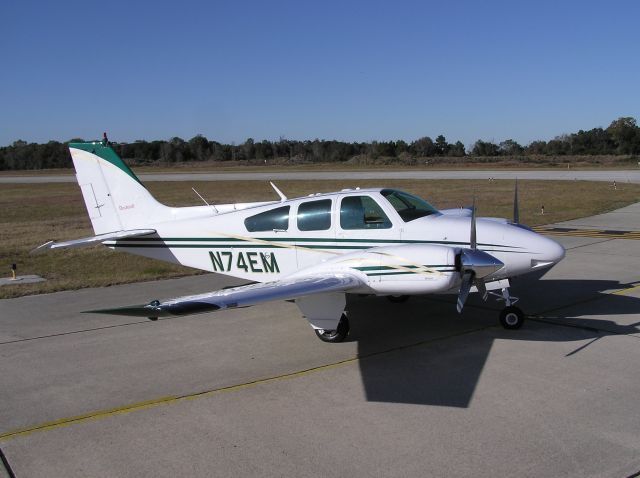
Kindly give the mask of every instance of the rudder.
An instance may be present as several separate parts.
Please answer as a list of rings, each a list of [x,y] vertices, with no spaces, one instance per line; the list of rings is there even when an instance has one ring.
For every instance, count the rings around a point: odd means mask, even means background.
[[[76,172],[77,178],[95,234],[101,234],[143,227],[154,221],[160,220],[168,214],[168,208],[156,201],[131,170],[106,142],[69,143],[69,148]]]

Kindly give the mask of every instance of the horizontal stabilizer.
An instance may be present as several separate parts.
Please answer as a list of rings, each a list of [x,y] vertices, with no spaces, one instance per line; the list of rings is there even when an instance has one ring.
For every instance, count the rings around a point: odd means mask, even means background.
[[[293,299],[305,296],[330,292],[343,292],[361,285],[360,281],[357,277],[345,274],[333,274],[325,276],[311,276],[291,278],[273,282],[252,284],[195,295],[182,297],[161,301],[156,300],[144,305],[137,305],[111,309],[93,310],[87,312],[152,318],[178,316],[210,312],[221,309],[246,307],[269,301]]]
[[[58,242],[50,241],[39,246],[31,251],[33,253],[38,253],[53,249],[66,248],[73,248],[90,246],[99,243],[110,240],[117,240],[153,234],[157,231],[153,229],[137,229],[135,230],[131,230],[112,232],[84,238],[67,241]]]

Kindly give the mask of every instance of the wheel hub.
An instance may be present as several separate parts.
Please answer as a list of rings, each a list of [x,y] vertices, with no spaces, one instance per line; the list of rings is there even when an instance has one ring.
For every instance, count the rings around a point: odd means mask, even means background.
[[[518,322],[518,318],[517,314],[513,313],[507,313],[505,317],[505,322],[510,325],[514,325]]]

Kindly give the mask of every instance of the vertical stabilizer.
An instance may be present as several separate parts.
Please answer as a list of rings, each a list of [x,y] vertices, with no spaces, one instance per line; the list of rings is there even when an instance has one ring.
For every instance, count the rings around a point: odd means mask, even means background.
[[[89,142],[85,143],[70,143],[69,147],[76,172],[77,179],[96,235],[117,231],[141,228],[155,222],[170,217],[170,209],[156,201],[131,170],[106,142]]]

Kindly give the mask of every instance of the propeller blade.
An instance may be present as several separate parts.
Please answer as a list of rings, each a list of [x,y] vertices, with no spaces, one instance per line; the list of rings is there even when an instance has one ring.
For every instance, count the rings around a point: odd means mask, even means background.
[[[462,278],[459,293],[457,300],[457,309],[458,313],[461,313],[470,291],[474,275],[473,272],[465,272]]]
[[[515,184],[514,196],[513,215],[513,223],[515,224],[519,224],[519,213],[518,192],[518,180],[516,177]]]
[[[470,228],[470,249],[474,251],[477,247],[476,234],[476,215],[475,198],[475,194],[473,198],[472,212]]]
[[[477,286],[478,291],[482,296],[483,301],[486,301],[488,297],[488,292],[487,290],[483,279],[476,279],[475,282],[476,288]]]

